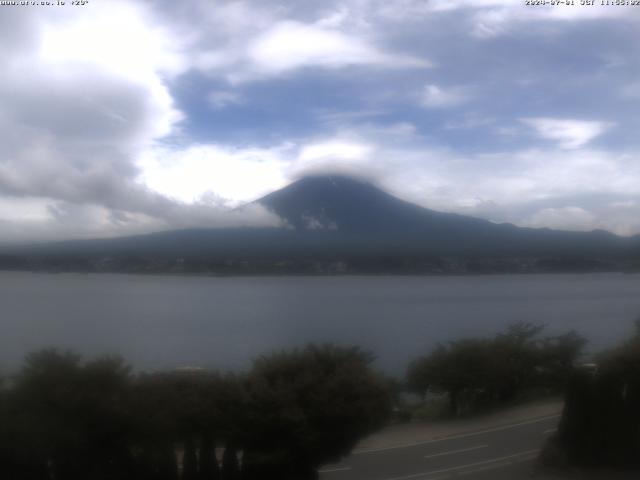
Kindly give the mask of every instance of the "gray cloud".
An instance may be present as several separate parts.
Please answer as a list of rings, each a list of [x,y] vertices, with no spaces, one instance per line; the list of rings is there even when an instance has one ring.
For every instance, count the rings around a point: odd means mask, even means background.
[[[45,23],[51,30],[68,28],[49,17],[37,18],[14,9],[0,21],[5,26],[0,54],[4,75],[0,98],[3,108],[0,114],[0,191],[5,203],[13,203],[23,209],[37,211],[37,220],[1,219],[4,227],[1,241],[136,233],[149,230],[195,226],[276,225],[280,221],[267,212],[254,209],[230,212],[218,206],[204,203],[188,205],[151,190],[136,180],[140,172],[135,163],[136,157],[160,138],[176,130],[182,115],[175,107],[163,76],[151,66],[128,72],[90,58],[73,57],[56,60],[42,54],[41,36]],[[117,6],[129,13],[125,4]],[[14,46],[11,39],[21,39]],[[94,17],[85,21],[102,21]]]
[[[80,10],[8,8],[0,18],[0,66],[4,75],[0,93],[0,213],[4,240],[114,235],[188,226],[276,225],[280,220],[258,209],[230,213],[224,208],[252,199],[306,173],[333,171],[365,174],[401,197],[431,207],[526,225],[578,228],[607,228],[622,233],[640,232],[640,202],[635,194],[640,178],[638,166],[637,71],[640,63],[631,45],[639,17],[626,9],[524,8],[519,0],[394,0],[348,0],[296,2],[252,1],[129,2],[115,0]],[[590,49],[577,48],[595,36],[600,40]],[[230,131],[245,133],[223,139],[223,125]]]

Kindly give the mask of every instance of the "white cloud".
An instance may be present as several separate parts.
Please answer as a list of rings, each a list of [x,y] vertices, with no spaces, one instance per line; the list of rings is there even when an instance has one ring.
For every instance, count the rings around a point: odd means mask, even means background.
[[[539,136],[546,139],[557,141],[560,147],[566,149],[576,149],[582,147],[611,128],[613,124],[608,122],[596,121],[589,121],[570,119],[563,119],[539,117],[540,118],[527,118],[521,119],[522,122],[534,128]]]
[[[18,9],[5,9],[15,23],[25,22],[24,30],[31,33],[23,42],[33,44],[30,51],[8,52],[3,61],[3,88],[0,93],[3,110],[0,116],[0,145],[0,188],[15,195],[48,197],[67,201],[111,204],[132,197],[143,198],[146,192],[133,190],[130,181],[134,170],[130,160],[140,151],[175,129],[183,115],[175,107],[165,81],[167,76],[180,74],[183,67],[167,38],[148,22],[149,16],[141,7],[115,0],[107,5],[103,3],[84,9],[51,9],[38,18],[37,27],[27,29],[34,18],[13,13]]]
[[[168,135],[178,133],[183,114],[176,108],[168,84],[188,68],[188,58],[179,37],[158,26],[152,13],[140,4],[115,0],[80,9],[49,9],[35,20],[33,15],[23,15],[16,9],[7,10],[11,21],[3,20],[25,35],[16,49],[0,50],[0,63],[3,67],[3,88],[0,93],[3,108],[0,114],[0,219],[3,242],[31,238],[42,240],[69,237],[107,236],[189,226],[276,225],[280,221],[268,212],[249,209],[231,212],[210,201],[211,195],[197,198],[190,204],[156,191],[137,181],[138,168],[134,161],[139,157],[146,158],[158,149],[157,142]]]
[[[541,115],[514,123],[522,130],[526,125],[549,145],[538,150],[522,150],[516,130],[500,117],[514,112],[483,111],[476,116],[456,111],[429,112],[429,118],[446,113],[445,130],[430,131],[428,140],[420,135],[424,119],[394,108],[406,98],[416,99],[418,90],[423,107],[446,109],[472,100],[481,102],[482,85],[468,83],[474,90],[439,80],[420,89],[421,71],[412,76],[394,70],[429,67],[422,56],[448,52],[450,47],[421,39],[443,34],[454,15],[464,30],[486,38],[518,31],[520,25],[541,25],[551,33],[562,31],[566,23],[611,18],[634,21],[626,8],[526,8],[520,0],[397,0],[348,0],[339,4],[234,1],[138,2],[111,0],[83,9],[44,9],[36,15],[23,9],[7,9],[0,18],[0,63],[4,84],[0,94],[0,213],[3,235],[62,235],[74,232],[83,236],[133,232],[190,225],[238,224],[250,218],[232,220],[220,208],[256,198],[307,172],[333,170],[375,177],[396,194],[430,207],[531,224],[567,224],[572,213],[587,222],[624,232],[639,231],[640,203],[635,198],[640,176],[634,155],[588,149],[613,123]],[[189,144],[181,133],[183,113],[178,110],[170,89],[194,70],[208,74],[212,90],[202,101],[219,110],[249,100],[221,81],[277,80],[302,70],[323,69],[323,77],[335,69],[376,68],[381,78],[354,77],[363,90],[353,102],[337,101],[316,114],[323,127],[301,139],[292,133],[293,143],[263,138],[244,137],[242,144],[230,145],[214,139],[211,143]],[[440,135],[491,125],[504,134],[497,142],[509,151],[486,142],[478,148],[496,153],[466,155],[431,143]],[[514,73],[521,88],[538,78],[516,65],[513,71],[499,66],[513,61],[519,49],[486,68],[497,68],[496,75]],[[638,97],[638,85],[618,81],[613,96]],[[574,197],[623,196],[599,208]],[[440,78],[459,71],[459,61],[445,57]],[[616,70],[633,67],[635,61],[623,51]],[[274,224],[277,220],[257,213],[252,221]],[[480,41],[482,54],[493,43]],[[467,81],[457,73],[455,83]]]
[[[144,173],[141,179],[148,187],[186,202],[195,202],[210,190],[226,198],[226,205],[236,205],[259,197],[303,175],[329,172],[364,176],[400,197],[437,210],[462,213],[524,225],[572,229],[589,228],[605,228],[626,234],[640,227],[640,199],[636,202],[640,171],[634,156],[584,149],[541,149],[465,155],[425,144],[411,131],[397,143],[395,128],[381,129],[364,127],[343,132],[338,136],[259,148],[233,148],[220,145],[203,145],[184,149],[158,151],[150,162],[141,164]],[[606,198],[615,199],[608,203],[597,199]],[[577,218],[569,219],[573,212]]]
[[[460,87],[441,87],[434,84],[427,84],[424,88],[422,96],[422,105],[428,108],[445,108],[457,106],[467,102],[470,98],[470,94],[467,89]]]
[[[325,160],[333,161],[366,160],[371,153],[371,146],[359,142],[335,140],[330,140],[324,142],[316,143],[303,147],[299,156],[299,159],[304,162],[326,161]]]
[[[325,139],[320,141],[314,141],[301,145],[298,150],[298,154],[289,167],[290,178],[295,178],[313,174],[333,173],[368,178],[376,173],[375,156],[379,147],[375,143],[367,141],[363,138],[339,136],[334,138]]]
[[[183,149],[177,148],[157,147],[146,152],[137,163],[141,171],[138,181],[157,192],[186,203],[193,203],[206,194],[213,192],[224,199],[232,207],[244,201],[250,201],[286,184],[285,163],[290,156],[291,146],[283,145],[270,148],[237,148],[212,144],[190,145]]]
[[[429,62],[406,56],[383,53],[359,38],[318,24],[308,24],[292,21],[282,21],[256,38],[249,48],[248,57],[253,67],[262,73],[274,75],[305,67],[314,67],[335,68],[368,65],[396,68],[417,67],[429,67]]]
[[[602,5],[597,2],[590,6],[581,6],[577,0],[575,5],[566,5],[526,6],[524,0],[399,0],[392,2],[381,0],[360,0],[353,3],[360,5],[364,3],[375,15],[388,21],[402,22],[404,24],[423,21],[442,21],[442,17],[448,16],[457,22],[469,25],[468,32],[477,38],[488,39],[507,34],[521,33],[520,28],[525,25],[529,28],[542,27],[589,21],[604,21],[608,19],[624,20],[626,22],[638,22],[637,7],[630,5]],[[545,33],[548,35],[552,32],[546,28]]]
[[[348,21],[350,13],[349,9],[343,5],[338,8],[330,14],[322,18],[317,22],[317,26],[324,28],[329,28],[333,29],[338,28],[342,26]]]
[[[605,198],[588,207],[580,207],[574,206],[541,208],[519,222],[522,225],[537,228],[542,227],[576,231],[586,231],[601,229],[612,231],[622,235],[630,235],[637,234],[640,230],[640,199],[635,196],[635,200],[615,201],[609,201]]]
[[[158,72],[174,74],[184,71],[187,66],[184,58],[179,52],[182,42],[168,31],[149,21],[149,12],[140,6],[119,0],[111,0],[108,5],[98,3],[64,18],[58,18],[52,22],[47,22],[41,30],[41,44],[39,53],[44,60],[54,64],[78,62],[83,65],[117,72],[122,76],[135,81],[154,75]]]
[[[597,150],[568,150],[555,149],[514,151],[499,153],[463,156],[447,150],[411,149],[401,151],[384,149],[376,153],[375,157],[404,159],[392,170],[388,165],[382,183],[395,194],[430,208],[477,216],[499,222],[511,222],[519,225],[574,229],[604,228],[621,234],[640,233],[640,196],[636,190],[640,180],[640,168],[633,155],[619,155]],[[569,219],[571,212],[576,212],[576,220]],[[585,213],[564,207],[583,209]]]
[[[199,35],[192,41],[190,56],[195,67],[208,75],[225,79],[233,84],[261,80],[295,72],[304,68],[339,69],[350,67],[372,67],[388,69],[423,68],[432,66],[426,59],[384,49],[377,45],[377,35],[371,35],[368,19],[369,15],[355,15],[353,5],[349,4],[298,18],[289,15],[294,8],[267,2],[222,2],[214,8],[208,7],[208,15],[188,19],[199,24]]]
[[[206,144],[177,148],[158,147],[146,152],[138,163],[141,173],[138,179],[140,183],[156,192],[186,203],[193,204],[214,192],[218,203],[232,207],[251,201],[286,185],[293,179],[302,175],[326,171],[365,175],[371,168],[368,162],[375,151],[375,145],[353,139],[336,137],[317,141],[304,142],[299,144],[287,143],[266,148],[236,148],[224,145]]]
[[[141,214],[117,213],[99,205],[81,205],[41,198],[26,198],[0,197],[0,226],[2,233],[0,244],[28,241],[47,241],[74,238],[97,238],[144,233],[166,228],[167,224],[155,218]]]
[[[567,207],[553,208],[546,208],[538,211],[534,214],[521,222],[524,225],[536,228],[543,227],[564,230],[585,231],[592,230],[598,227],[597,217],[594,214],[580,207],[572,206]]]

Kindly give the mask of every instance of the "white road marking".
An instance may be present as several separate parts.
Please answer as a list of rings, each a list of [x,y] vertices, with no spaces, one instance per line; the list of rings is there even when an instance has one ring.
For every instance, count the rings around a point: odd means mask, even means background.
[[[440,453],[428,455],[424,455],[426,459],[438,457],[443,456],[450,455],[472,451],[480,449],[486,448],[489,446],[486,444],[482,445],[480,445],[472,447],[461,449],[448,451]]]
[[[475,469],[467,470],[458,473],[457,475],[462,476],[470,475],[476,473],[493,470],[509,466],[515,462],[506,461],[496,463],[489,465],[473,468]]]
[[[535,451],[535,453],[530,454],[517,459],[510,460],[475,468],[471,470],[466,470],[462,472],[458,472],[458,476],[463,476],[481,472],[486,471],[498,469],[518,463],[524,462],[535,459],[539,451]]]
[[[546,435],[554,433],[557,431],[557,428],[550,428],[552,429],[548,429],[543,432],[543,435]]]
[[[513,424],[505,425],[474,432],[449,436],[423,441],[396,445],[392,446],[355,451],[351,455],[356,455],[372,453],[384,451],[423,445],[475,436],[488,433],[505,430],[522,426],[541,422],[560,417],[560,414],[557,414],[525,421]]]
[[[339,467],[335,468],[331,468],[320,470],[318,470],[318,473],[328,473],[344,471],[348,471],[352,468],[350,467]]]
[[[508,465],[512,462],[503,462],[506,460],[533,454],[539,452],[539,450],[529,450],[510,455],[487,460],[443,469],[424,472],[403,476],[389,478],[384,480],[407,480],[415,478],[428,477],[434,475],[463,470],[468,468],[497,463],[503,463],[503,466]]]

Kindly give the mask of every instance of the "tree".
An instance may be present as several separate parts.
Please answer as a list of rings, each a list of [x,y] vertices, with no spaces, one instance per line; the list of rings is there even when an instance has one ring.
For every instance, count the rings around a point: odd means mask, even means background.
[[[79,356],[71,353],[60,353],[54,350],[46,350],[28,356],[22,369],[16,377],[12,395],[11,414],[15,417],[21,449],[27,452],[35,470],[47,470],[49,476],[68,480],[81,479],[128,479],[133,474],[132,461],[127,445],[131,430],[126,405],[129,382],[129,369],[121,360],[114,358],[103,358],[82,365]]]
[[[239,480],[240,476],[240,468],[238,460],[238,454],[237,450],[233,444],[229,443],[224,450],[222,463],[221,476],[222,480]]]
[[[499,401],[505,402],[513,399],[525,389],[533,384],[540,362],[540,346],[539,335],[544,329],[545,325],[537,325],[526,322],[518,322],[508,326],[506,332],[496,336],[490,346],[493,359],[491,372],[493,383],[490,388]]]
[[[0,387],[0,459],[4,474],[15,480],[179,480],[226,480],[274,478],[285,480],[316,478],[318,466],[346,455],[360,438],[384,423],[390,412],[389,382],[370,369],[371,357],[357,349],[311,346],[303,350],[277,354],[257,360],[249,377],[224,376],[200,370],[133,375],[120,359],[107,357],[85,363],[77,354],[46,350],[29,356],[10,389]],[[218,465],[215,453],[216,443],[225,447],[222,466]],[[182,458],[182,472],[179,476],[178,458]]]
[[[486,388],[489,383],[488,376],[492,369],[490,365],[490,350],[488,342],[484,340],[467,339],[450,343],[446,345],[440,345],[429,355],[413,363],[409,370],[410,380],[414,387],[423,391],[429,388],[438,391],[446,392],[449,398],[451,414],[456,415],[471,407],[482,394],[486,393]]]
[[[182,480],[198,480],[198,462],[197,458],[196,447],[193,440],[190,436],[185,440],[184,444],[183,467]]]
[[[275,478],[298,480],[317,478],[317,469],[320,465],[338,460],[350,452],[360,438],[383,425],[390,415],[390,396],[385,379],[370,369],[372,357],[359,349],[309,345],[306,349],[279,353],[258,359],[255,363],[247,384],[249,406],[246,420],[248,435],[243,439],[245,472],[248,476],[253,472]]]
[[[216,459],[215,449],[216,443],[211,434],[209,433],[205,433],[202,438],[200,449],[199,462],[199,480],[220,480],[220,470],[217,458]]]
[[[564,391],[568,381],[587,343],[586,339],[573,330],[564,334],[553,337],[547,337],[542,340],[540,364],[541,366],[540,374],[541,378],[540,383],[553,391]]]
[[[436,379],[434,376],[434,372],[433,357],[421,357],[411,362],[407,370],[406,379],[406,386],[409,391],[418,395],[419,395],[424,401],[431,388],[435,386]]]
[[[132,381],[131,414],[135,422],[135,436],[133,442],[138,452],[136,460],[140,477],[146,480],[178,480],[178,469],[176,459],[175,445],[179,436],[179,426],[178,419],[179,405],[178,396],[169,374],[162,373],[156,374],[141,374]]]
[[[571,464],[622,467],[640,467],[640,324],[637,324],[636,335],[621,345],[599,356],[597,360],[597,370],[574,369],[566,396],[565,406],[557,437],[552,440]]]
[[[449,398],[451,415],[458,415],[481,406],[509,402],[528,389],[541,386],[554,390],[561,389],[587,341],[574,332],[555,337],[539,338],[544,326],[521,322],[509,326],[505,332],[499,334],[492,339],[465,339],[438,346],[433,352],[412,362],[407,371],[407,384],[410,390],[423,396],[430,390],[445,391]]]

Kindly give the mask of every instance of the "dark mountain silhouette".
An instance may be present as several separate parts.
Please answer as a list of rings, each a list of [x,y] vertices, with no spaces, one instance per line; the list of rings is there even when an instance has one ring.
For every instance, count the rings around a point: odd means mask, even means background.
[[[227,260],[257,262],[264,266],[283,261],[356,259],[375,264],[383,259],[402,258],[405,264],[418,263],[438,258],[453,257],[481,259],[518,258],[534,258],[558,262],[562,265],[592,265],[605,259],[609,262],[623,259],[627,261],[640,257],[640,239],[636,237],[620,237],[605,231],[577,232],[517,227],[511,224],[498,224],[478,218],[434,211],[399,199],[365,181],[347,177],[326,175],[303,178],[256,201],[282,218],[288,226],[281,228],[241,228],[177,230],[123,238],[61,242],[21,248],[11,253],[32,258],[64,258],[84,259],[109,258],[143,258],[155,260],[186,259],[193,264],[208,262],[218,265]]]
[[[275,212],[298,231],[312,231],[335,232],[335,236],[368,247],[402,248],[406,251],[457,254],[463,253],[492,254],[532,254],[569,252],[578,253],[603,253],[613,250],[630,248],[638,243],[636,239],[623,238],[601,230],[586,232],[557,231],[546,229],[519,228],[511,224],[498,224],[482,219],[455,214],[438,212],[401,200],[364,181],[341,176],[317,176],[304,178],[257,201]]]

